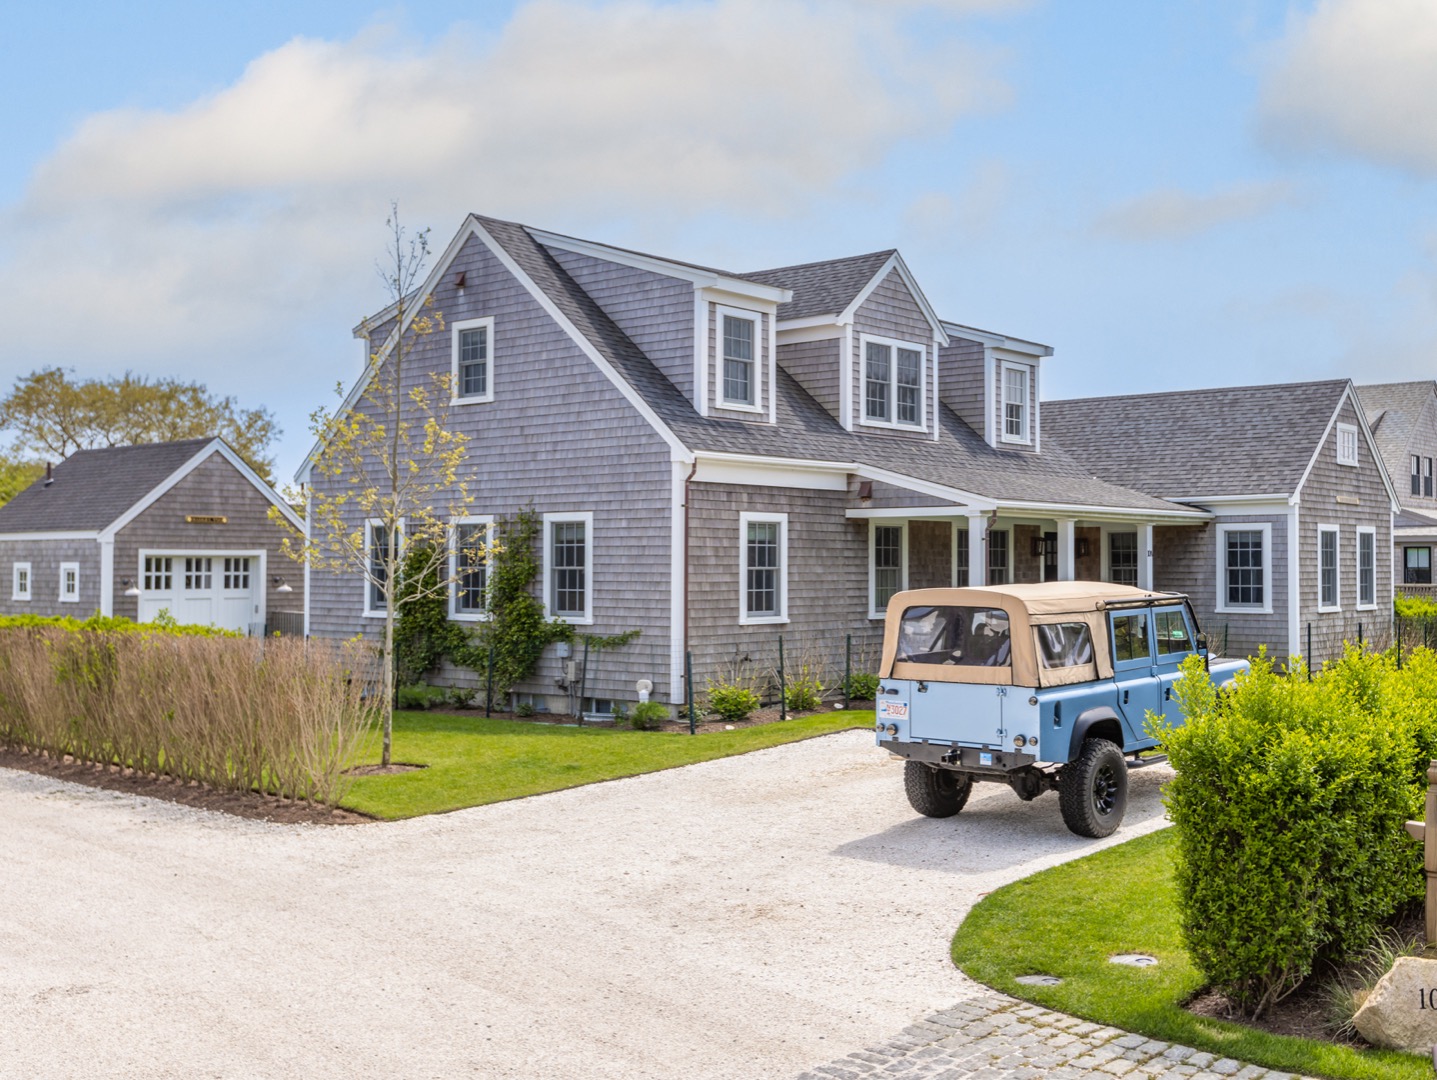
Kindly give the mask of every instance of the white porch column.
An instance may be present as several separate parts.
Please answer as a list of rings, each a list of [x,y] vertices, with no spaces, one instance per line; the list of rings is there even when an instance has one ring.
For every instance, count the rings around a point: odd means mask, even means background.
[[[1075,579],[1075,521],[1071,519],[1057,519],[1057,526],[1057,578],[1061,581],[1071,581]]]
[[[1154,526],[1149,523],[1139,527],[1138,534],[1139,554],[1138,563],[1138,587],[1147,590],[1152,590],[1154,586],[1154,562],[1153,557],[1154,535]]]
[[[967,515],[968,529],[968,581],[970,587],[986,585],[987,572],[986,515],[979,513]]]

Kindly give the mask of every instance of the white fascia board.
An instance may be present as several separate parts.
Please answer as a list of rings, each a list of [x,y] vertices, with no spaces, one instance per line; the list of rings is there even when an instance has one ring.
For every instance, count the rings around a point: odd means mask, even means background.
[[[695,483],[727,484],[751,487],[773,487],[831,491],[846,491],[848,471],[841,467],[837,469],[804,467],[791,467],[783,461],[754,460],[747,462],[713,460],[700,453],[698,457],[699,466],[694,478]]]
[[[213,454],[218,453],[228,461],[299,531],[304,531],[304,523],[270,486],[261,479],[242,459],[221,440],[215,438],[181,466],[99,534],[101,542],[114,538],[117,533],[157,501]]]
[[[1010,337],[996,332],[986,331],[945,320],[943,324],[945,331],[952,336],[963,338],[1005,349],[1021,355],[1027,359],[1039,359],[1053,356],[1055,351],[1052,346]]]
[[[59,540],[67,540],[86,539],[97,540],[101,539],[101,530],[84,530],[82,531],[41,531],[6,533],[0,535],[0,541]]]
[[[738,306],[748,310],[766,313],[775,318],[779,301],[756,297],[744,292],[740,292],[720,286],[706,285],[695,283],[695,287],[705,300],[721,305]]]
[[[809,327],[803,327],[792,329],[779,329],[776,335],[778,344],[782,345],[823,340],[841,340],[844,335],[844,328],[836,323],[827,323]]]
[[[780,320],[777,325],[780,332],[818,328],[830,328],[836,333],[841,331],[843,325],[838,313]]]
[[[612,247],[601,243],[574,238],[535,229],[526,229],[537,242],[544,245],[663,275],[690,281],[702,287],[718,288],[748,298],[777,303],[789,302],[792,298],[792,291],[786,288],[767,285],[726,274]]]
[[[1172,520],[1197,522],[1211,520],[1214,515],[1202,509],[1183,510],[1175,508],[1171,510],[1135,508],[1085,506],[1081,505],[1001,500],[997,505],[1001,513],[1007,511],[1069,516],[1084,520],[1116,521],[1139,523],[1155,520]]]
[[[992,346],[993,354],[1000,360],[1027,366],[1037,367],[1043,356],[1019,349],[1014,349],[1006,342]]]
[[[964,505],[952,506],[911,506],[845,510],[845,518],[852,520],[929,520],[942,521],[960,518],[967,519],[972,513],[972,508]]]
[[[1184,503],[1194,503],[1218,505],[1236,512],[1236,507],[1252,505],[1264,507],[1260,512],[1268,512],[1268,508],[1275,505],[1282,508],[1276,512],[1285,512],[1286,506],[1295,504],[1299,501],[1296,496],[1283,493],[1271,494],[1200,496],[1162,496],[1166,501]]]
[[[896,270],[943,345],[949,344],[948,333],[898,252],[896,252],[884,263],[838,318],[839,323],[853,323],[857,311],[890,272]]]

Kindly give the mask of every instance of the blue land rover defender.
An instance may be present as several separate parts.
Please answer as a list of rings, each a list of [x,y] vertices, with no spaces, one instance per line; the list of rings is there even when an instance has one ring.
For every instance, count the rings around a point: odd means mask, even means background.
[[[1110,835],[1121,823],[1127,801],[1127,773],[1157,741],[1148,732],[1148,713],[1163,715],[1170,724],[1183,722],[1172,692],[1181,662],[1196,652],[1206,659],[1212,680],[1221,686],[1249,667],[1246,661],[1212,660],[1187,597],[1104,583],[1067,581],[979,588],[926,589],[896,593],[888,605],[876,711],[877,745],[905,759],[905,789],[913,809],[929,817],[949,817],[963,809],[975,781],[1006,782],[1024,801],[1056,789],[1065,825],[1077,835],[1096,838]]]

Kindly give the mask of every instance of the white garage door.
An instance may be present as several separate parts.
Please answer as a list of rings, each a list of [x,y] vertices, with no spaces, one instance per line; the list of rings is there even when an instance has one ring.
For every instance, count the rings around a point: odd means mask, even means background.
[[[254,625],[262,623],[259,601],[259,559],[254,556],[191,552],[168,554],[146,554],[142,560],[139,607],[139,621],[151,621],[164,609],[181,624],[210,625],[248,633]]]

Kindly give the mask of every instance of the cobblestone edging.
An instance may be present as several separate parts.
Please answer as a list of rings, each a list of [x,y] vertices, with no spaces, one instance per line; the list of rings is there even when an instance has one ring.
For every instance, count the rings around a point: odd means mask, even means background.
[[[1305,1080],[1290,1073],[1260,1067],[1087,1022],[1020,1001],[992,991],[986,991],[907,1027],[898,1037],[802,1074],[797,1080],[857,1080],[863,1078],[918,1080],[1111,1080],[1115,1077],[1155,1080]]]

